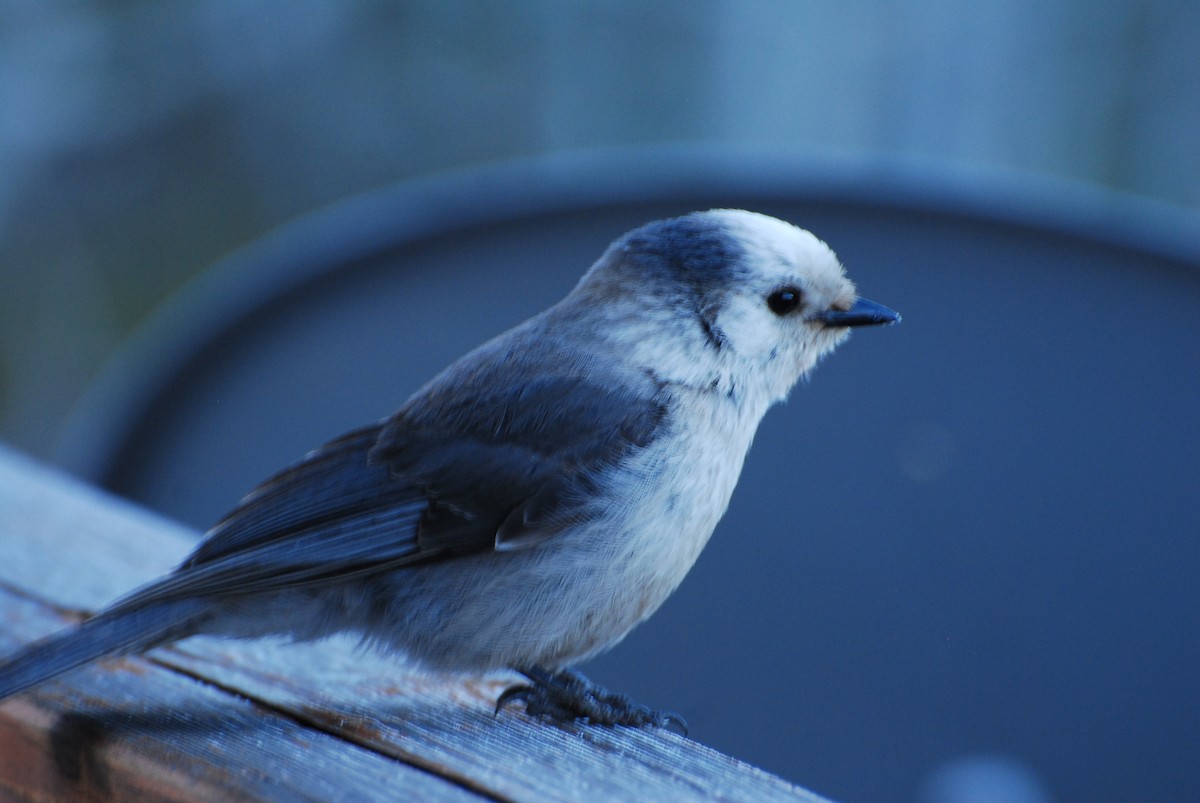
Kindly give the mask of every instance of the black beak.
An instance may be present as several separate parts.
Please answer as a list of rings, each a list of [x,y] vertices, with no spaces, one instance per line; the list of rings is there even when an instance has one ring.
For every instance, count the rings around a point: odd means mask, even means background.
[[[849,310],[827,310],[814,316],[816,320],[830,327],[848,327],[882,325],[890,325],[900,322],[901,316],[896,312],[879,304],[860,297]]]

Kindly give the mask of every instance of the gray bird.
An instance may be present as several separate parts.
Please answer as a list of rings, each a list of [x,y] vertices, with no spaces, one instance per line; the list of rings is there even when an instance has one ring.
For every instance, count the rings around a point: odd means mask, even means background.
[[[530,680],[501,694],[497,707],[519,700],[530,714],[611,724],[668,726],[681,721],[596,687],[569,668],[612,647],[657,609],[685,577],[725,511],[758,424],[765,413],[857,326],[895,323],[900,315],[858,296],[834,253],[811,233],[771,217],[741,210],[715,210],[647,224],[617,239],[561,302],[463,356],[413,395],[393,416],[326,444],[250,493],[173,573],[123,598],[82,624],[18,652],[0,666],[0,700],[100,657],[139,652],[198,634],[250,638],[281,634],[305,641],[347,631],[432,671],[478,673],[510,666]]]

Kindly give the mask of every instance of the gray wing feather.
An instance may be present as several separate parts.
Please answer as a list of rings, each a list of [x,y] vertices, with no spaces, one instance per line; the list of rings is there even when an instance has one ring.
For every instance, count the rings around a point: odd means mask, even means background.
[[[422,397],[419,408],[401,410],[383,431],[371,456],[424,490],[432,502],[417,535],[422,548],[459,548],[462,544],[506,549],[531,547],[598,512],[593,503],[607,469],[623,461],[630,452],[645,447],[661,434],[667,417],[666,391],[650,382],[631,387],[626,383],[599,384],[593,379],[570,375],[549,375],[528,380],[514,393],[503,392],[503,384],[479,382],[476,392],[439,393],[436,387]]]
[[[306,459],[264,483],[210,531],[209,536],[175,573],[117,603],[123,610],[163,599],[258,592],[369,573],[486,550],[531,547],[593,513],[588,504],[605,469],[656,438],[666,418],[665,390],[651,382],[631,388],[628,383],[605,386],[576,375],[536,376],[514,389],[475,373],[475,382],[442,393],[435,384],[387,421],[349,433],[310,454]]]

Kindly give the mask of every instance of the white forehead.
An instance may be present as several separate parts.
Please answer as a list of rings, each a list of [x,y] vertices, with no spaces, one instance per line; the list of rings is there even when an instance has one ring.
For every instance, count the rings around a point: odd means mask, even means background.
[[[742,244],[751,260],[765,270],[779,273],[779,278],[800,277],[819,284],[843,282],[843,269],[834,252],[821,240],[809,232],[785,221],[761,213],[732,209],[719,209],[705,213],[717,221]]]

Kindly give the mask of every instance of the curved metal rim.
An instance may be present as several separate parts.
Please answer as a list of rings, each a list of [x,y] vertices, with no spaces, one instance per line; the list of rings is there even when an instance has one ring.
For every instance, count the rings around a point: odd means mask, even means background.
[[[649,147],[561,153],[474,167],[407,181],[347,199],[289,222],[214,264],[157,308],[113,356],[76,406],[56,442],[55,463],[96,482],[109,474],[114,446],[132,429],[161,391],[165,378],[199,354],[205,344],[259,308],[342,265],[402,244],[477,226],[499,224],[558,211],[577,211],[621,203],[678,201],[724,194],[790,201],[817,199],[868,204],[989,221],[1083,238],[1200,267],[1200,213],[1071,181],[928,160],[875,159],[699,145]]]

